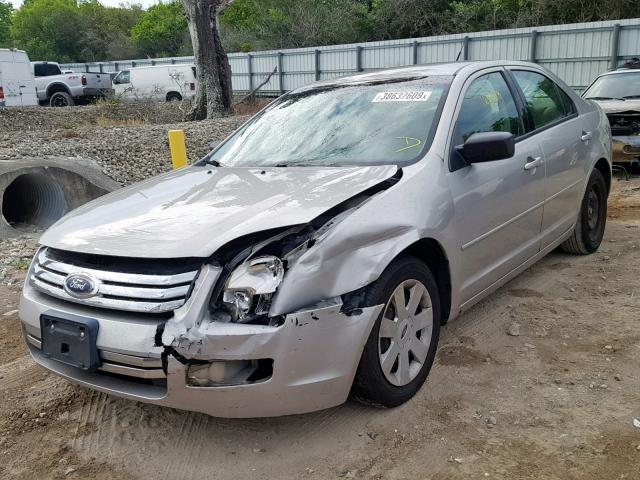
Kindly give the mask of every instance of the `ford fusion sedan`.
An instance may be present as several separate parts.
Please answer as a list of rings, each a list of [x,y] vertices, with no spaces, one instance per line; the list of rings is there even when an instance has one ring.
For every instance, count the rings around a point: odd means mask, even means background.
[[[373,405],[392,407],[407,401],[423,386],[434,361],[441,327],[558,246],[577,255],[595,252],[603,237],[611,172],[611,140],[608,119],[596,104],[584,100],[553,75],[535,64],[512,62],[477,62],[414,67],[370,73],[315,84],[287,93],[258,113],[197,164],[111,193],[73,211],[44,233],[26,280],[19,310],[25,338],[35,362],[77,384],[134,400],[226,417],[273,416],[306,412],[342,404],[350,395]]]

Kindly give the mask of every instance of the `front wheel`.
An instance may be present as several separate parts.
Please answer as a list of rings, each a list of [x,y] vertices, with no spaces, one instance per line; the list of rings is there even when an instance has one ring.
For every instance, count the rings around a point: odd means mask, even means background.
[[[561,246],[564,251],[569,253],[586,255],[595,252],[599,247],[603,238],[605,230],[607,214],[607,189],[606,182],[600,170],[594,169],[591,174],[582,200],[580,213],[573,233]]]
[[[355,398],[367,404],[384,407],[395,407],[405,402],[415,395],[425,381],[434,362],[439,336],[441,315],[437,284],[429,268],[417,258],[410,256],[403,256],[393,262],[376,282],[366,290],[367,305],[385,305],[374,326],[366,344],[358,367],[352,391]]]

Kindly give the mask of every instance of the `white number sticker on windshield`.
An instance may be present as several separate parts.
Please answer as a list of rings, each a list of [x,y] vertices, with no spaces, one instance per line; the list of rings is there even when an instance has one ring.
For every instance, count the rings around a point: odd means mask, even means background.
[[[377,94],[372,101],[372,103],[389,102],[426,102],[429,98],[432,92],[430,91],[404,91],[400,92],[381,92]]]

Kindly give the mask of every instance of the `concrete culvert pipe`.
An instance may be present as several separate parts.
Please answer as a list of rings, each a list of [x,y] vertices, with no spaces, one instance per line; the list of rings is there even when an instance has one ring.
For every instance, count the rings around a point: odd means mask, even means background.
[[[68,159],[60,160],[50,159],[42,161],[24,159],[19,161],[0,161],[0,238],[27,232],[33,232],[46,229],[67,213],[85,203],[117,188],[117,184],[107,177],[90,162]],[[62,169],[58,164],[65,164]]]
[[[6,222],[14,228],[34,228],[43,229],[48,227],[68,212],[68,205],[62,188],[53,178],[37,173],[28,173],[16,177],[4,191],[2,201],[2,214]]]

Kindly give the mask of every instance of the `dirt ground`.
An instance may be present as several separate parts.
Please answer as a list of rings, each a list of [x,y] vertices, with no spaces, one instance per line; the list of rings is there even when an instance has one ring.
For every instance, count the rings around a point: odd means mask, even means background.
[[[311,414],[271,419],[225,420],[127,401],[73,386],[36,366],[28,356],[20,338],[17,306],[20,285],[0,286],[0,473],[1,479],[257,479],[344,478],[452,480],[461,479],[630,479],[640,479],[640,429],[632,424],[640,415],[640,178],[615,182],[605,240],[598,254],[583,257],[554,252],[467,313],[443,329],[438,358],[426,385],[412,401],[394,410],[379,410],[353,403]]]

